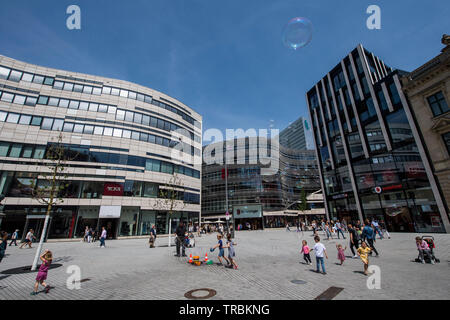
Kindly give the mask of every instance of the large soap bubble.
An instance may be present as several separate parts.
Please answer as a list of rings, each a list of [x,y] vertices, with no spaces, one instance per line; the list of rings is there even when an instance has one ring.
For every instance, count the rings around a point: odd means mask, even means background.
[[[291,49],[296,50],[307,45],[311,41],[312,37],[312,24],[310,20],[306,18],[302,17],[297,17],[290,20],[284,28],[283,31],[282,40],[285,46]]]

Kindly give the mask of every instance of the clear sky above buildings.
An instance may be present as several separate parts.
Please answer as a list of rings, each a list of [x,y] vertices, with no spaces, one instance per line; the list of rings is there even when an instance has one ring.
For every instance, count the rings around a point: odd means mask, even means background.
[[[443,33],[450,33],[450,2],[446,0],[413,1],[313,0],[135,0],[131,1],[103,0],[54,1],[42,0],[2,1],[0,13],[0,54],[35,64],[126,80],[153,88],[178,99],[203,115],[204,129],[211,128],[268,128],[271,124],[281,130],[300,116],[308,116],[304,94],[345,55],[359,43],[380,57],[390,66],[408,71],[412,70],[437,54],[441,48],[440,39]],[[295,51],[282,46],[282,31],[287,22],[297,16],[309,18],[313,25],[312,41],[306,46]],[[76,3],[81,9],[81,30],[69,30],[66,26],[66,7]],[[381,30],[370,30],[366,27],[367,7],[376,3],[381,9]]]

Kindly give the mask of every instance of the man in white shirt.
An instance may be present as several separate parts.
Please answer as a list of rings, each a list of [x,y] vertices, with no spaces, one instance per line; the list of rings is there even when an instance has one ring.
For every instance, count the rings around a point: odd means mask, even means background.
[[[314,251],[316,256],[316,261],[317,267],[316,272],[319,273],[320,271],[320,264],[322,267],[323,274],[326,274],[324,262],[324,256],[325,256],[327,260],[328,258],[325,246],[321,243],[320,242],[320,237],[315,235],[314,239],[316,243],[313,248]]]
[[[102,227],[102,231],[100,239],[100,248],[103,247],[105,247],[105,240],[107,236],[107,232],[105,228],[106,227]]]

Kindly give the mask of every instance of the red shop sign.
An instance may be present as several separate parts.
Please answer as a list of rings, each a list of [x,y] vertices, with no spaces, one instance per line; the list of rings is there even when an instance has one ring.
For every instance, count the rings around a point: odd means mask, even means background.
[[[110,196],[123,196],[123,194],[124,188],[122,184],[118,183],[106,183],[105,182],[104,187],[103,195]]]

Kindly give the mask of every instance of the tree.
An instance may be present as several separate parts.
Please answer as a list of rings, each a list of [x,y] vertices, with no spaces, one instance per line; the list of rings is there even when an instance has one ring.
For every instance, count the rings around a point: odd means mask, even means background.
[[[183,199],[185,190],[184,185],[181,179],[178,174],[174,172],[168,182],[163,185],[159,187],[158,198],[157,198],[154,206],[155,210],[165,210],[169,216],[168,227],[169,239],[168,246],[171,247],[171,239],[172,231],[171,233],[172,216],[174,212],[182,210],[186,205]]]
[[[31,271],[36,270],[38,262],[47,231],[49,218],[53,207],[64,202],[63,197],[63,191],[68,185],[66,184],[67,174],[64,172],[66,168],[66,160],[64,147],[62,143],[62,133],[60,133],[56,143],[51,143],[47,149],[45,160],[49,160],[47,165],[48,169],[48,172],[41,172],[38,177],[42,183],[37,185],[35,181],[32,184],[32,196],[38,202],[47,206],[47,210],[38,248],[36,252]]]
[[[299,210],[303,212],[303,211],[307,210],[308,207],[307,202],[307,197],[305,189],[302,189],[301,192],[301,196],[299,206]]]

